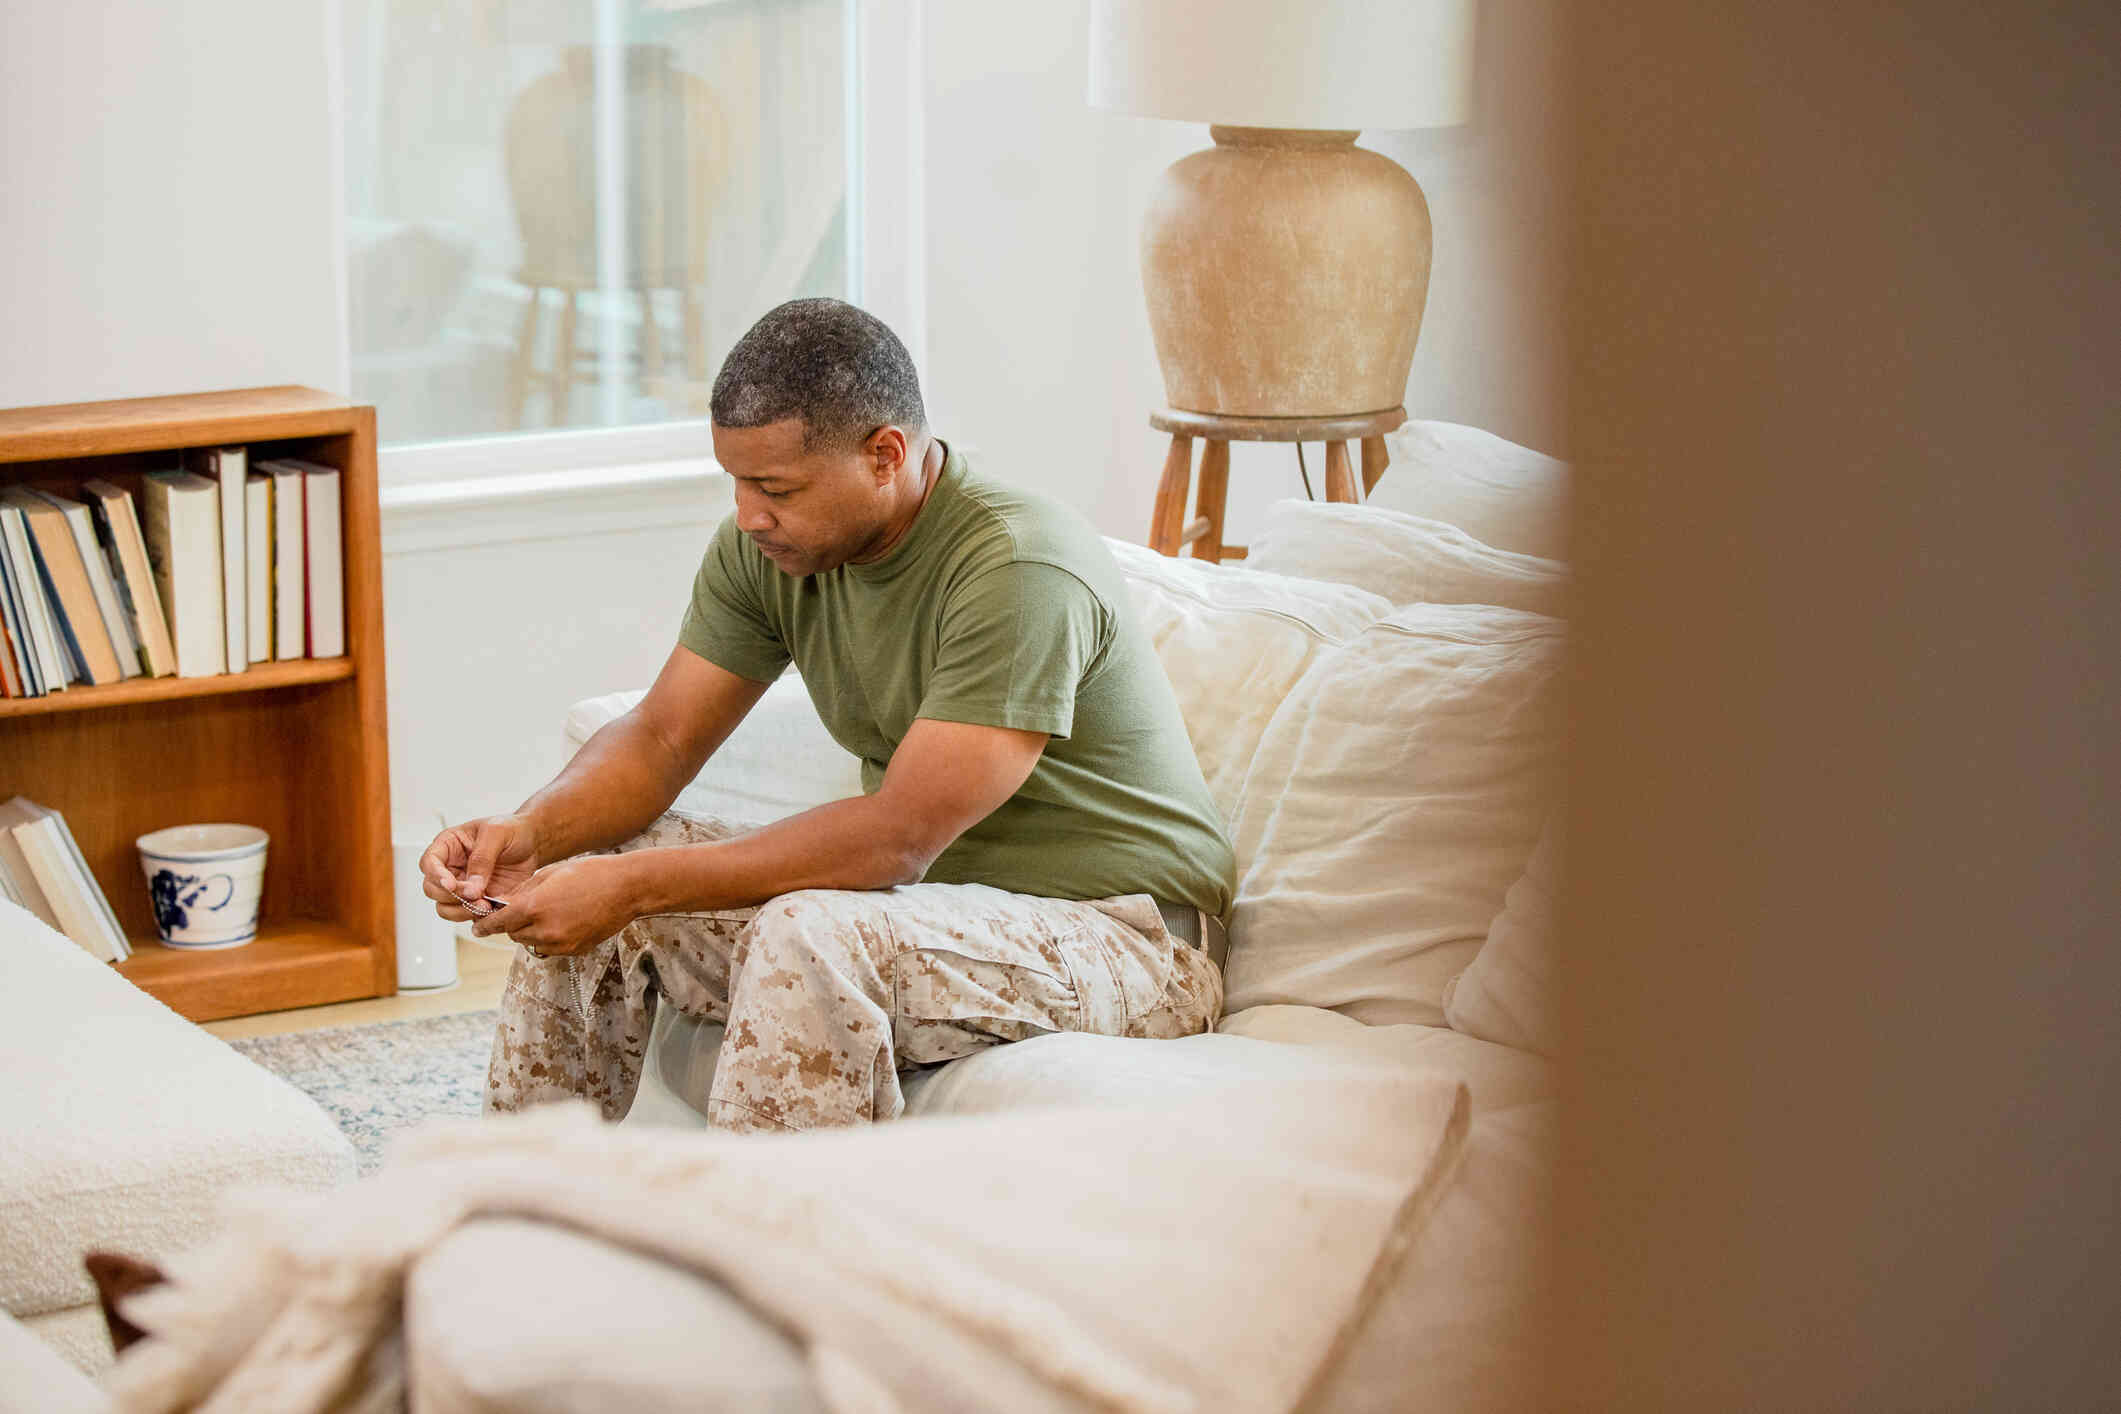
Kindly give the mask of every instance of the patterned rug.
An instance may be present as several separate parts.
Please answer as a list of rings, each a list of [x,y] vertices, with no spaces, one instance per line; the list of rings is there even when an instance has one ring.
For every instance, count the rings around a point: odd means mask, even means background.
[[[437,1115],[475,1117],[481,1114],[486,1074],[498,1013],[491,1009],[452,1015],[230,1041],[237,1051],[311,1095],[355,1145],[360,1173],[365,1175],[380,1165],[390,1135]]]

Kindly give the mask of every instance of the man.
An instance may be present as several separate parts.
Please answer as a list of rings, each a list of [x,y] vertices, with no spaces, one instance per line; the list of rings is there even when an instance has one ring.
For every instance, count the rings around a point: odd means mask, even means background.
[[[558,777],[514,812],[446,829],[422,857],[425,888],[445,919],[467,920],[488,896],[506,903],[474,924],[523,945],[507,981],[487,1092],[494,1110],[581,1094],[616,1119],[630,1108],[657,999],[727,1026],[704,1114],[727,1129],[800,1129],[891,1118],[902,1109],[897,1070],[954,1059],[986,1045],[1056,1030],[1167,1038],[1208,1029],[1221,1007],[1221,976],[1198,942],[1230,908],[1234,858],[1160,665],[1132,616],[1115,562],[1090,526],[1065,510],[982,477],[930,433],[910,356],[880,320],[836,300],[800,300],[773,309],[733,348],[712,389],[713,444],[736,501],[705,553],[674,651],[641,704],[594,735]],[[665,811],[791,660],[832,736],[861,759],[865,794],[750,830]]]

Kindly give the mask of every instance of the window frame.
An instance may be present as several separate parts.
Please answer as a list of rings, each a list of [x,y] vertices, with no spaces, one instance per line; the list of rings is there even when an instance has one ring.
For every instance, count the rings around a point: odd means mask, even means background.
[[[923,0],[842,0],[845,40],[854,56],[846,81],[849,110],[858,114],[855,143],[849,144],[847,240],[852,298],[893,328],[905,342],[926,387],[925,194],[921,97],[924,91]],[[655,468],[648,478],[660,484],[673,475],[717,476],[706,418],[693,418],[649,424],[531,431],[378,448],[378,473],[383,502],[423,506],[437,499],[484,501],[509,494],[510,485],[544,496],[578,478],[585,489],[608,485],[613,469]],[[351,315],[343,164],[334,190],[342,338],[342,383],[351,389]],[[335,82],[336,130],[346,139],[343,89]]]

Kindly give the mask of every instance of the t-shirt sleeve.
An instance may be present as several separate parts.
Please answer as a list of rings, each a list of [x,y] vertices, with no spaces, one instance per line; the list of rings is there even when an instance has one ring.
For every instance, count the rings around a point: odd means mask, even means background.
[[[918,717],[1041,732],[1065,739],[1071,732],[1078,688],[1099,663],[1111,629],[1110,618],[1092,589],[1068,571],[1042,563],[1012,563],[985,572],[949,593],[942,607],[936,660],[918,711]]]
[[[692,596],[679,631],[679,644],[702,658],[746,679],[769,683],[777,679],[791,659],[787,647],[771,621],[757,587],[755,568],[744,563],[745,545],[732,516],[717,528],[695,577]]]

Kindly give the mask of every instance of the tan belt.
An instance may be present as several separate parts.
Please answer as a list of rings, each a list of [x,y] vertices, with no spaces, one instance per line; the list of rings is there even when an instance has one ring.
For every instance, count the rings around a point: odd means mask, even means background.
[[[1174,904],[1158,899],[1156,904],[1169,934],[1193,947],[1202,948],[1219,969],[1223,967],[1227,954],[1227,934],[1219,920],[1190,905]]]

